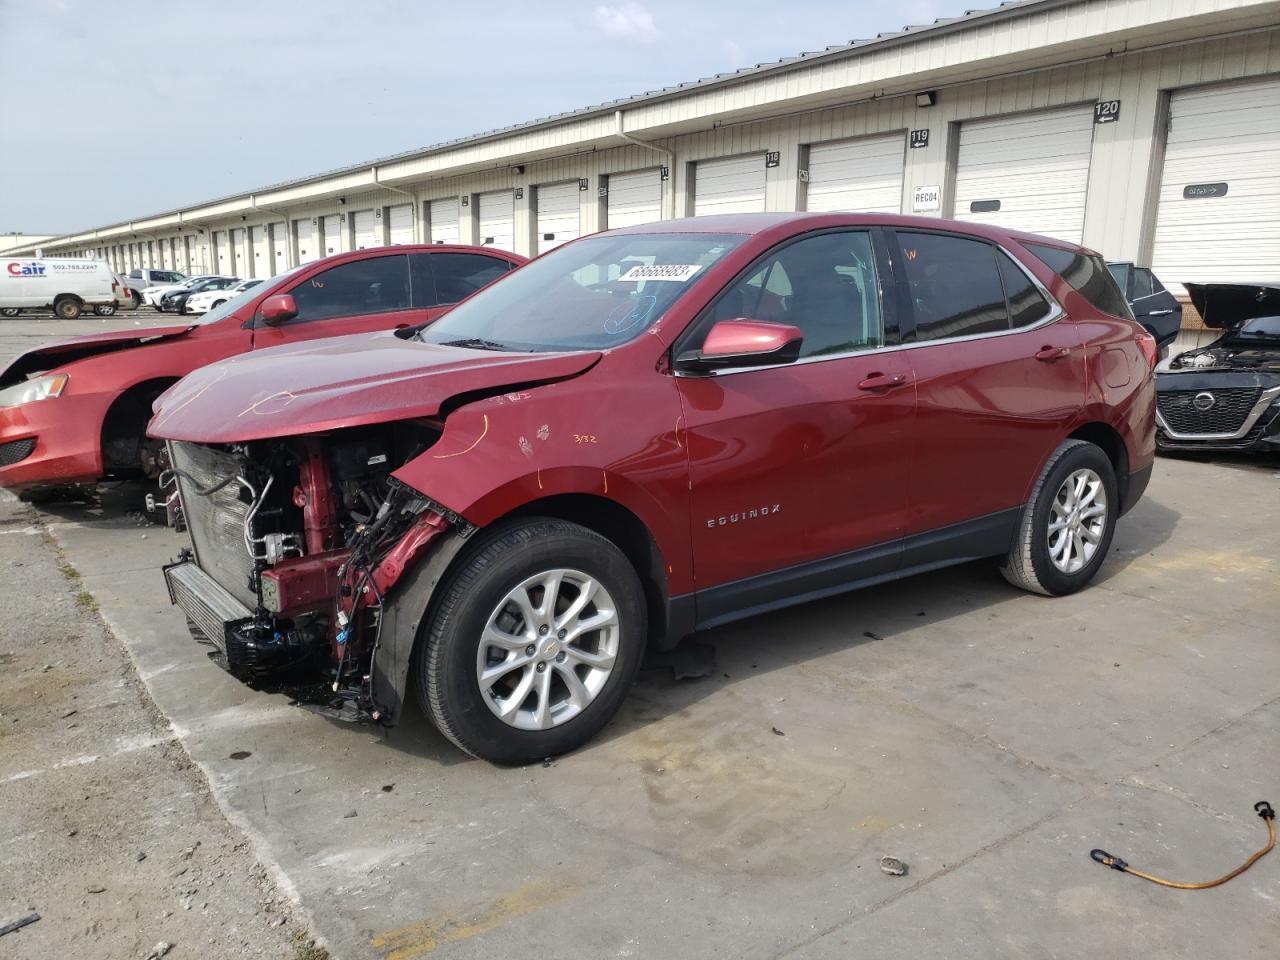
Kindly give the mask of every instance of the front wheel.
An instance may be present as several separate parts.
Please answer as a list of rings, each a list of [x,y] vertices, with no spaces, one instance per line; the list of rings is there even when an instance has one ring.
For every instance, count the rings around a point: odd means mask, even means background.
[[[557,519],[534,519],[497,529],[473,546],[444,585],[419,638],[414,669],[420,701],[435,724],[448,739],[471,755],[497,763],[520,764],[563,754],[590,740],[616,714],[639,667],[648,635],[644,592],[632,564],[616,545],[585,527]]]
[[[1098,446],[1081,440],[1067,440],[1056,449],[1045,466],[1022,513],[1017,537],[1001,570],[1007,580],[1016,586],[1047,596],[1060,596],[1080,590],[1093,578],[1104,561],[1114,533],[1119,506],[1116,477],[1110,460]]]
[[[113,303],[111,304],[101,304],[94,307],[94,312],[97,316],[104,317],[108,317],[114,315],[117,310],[117,305]]]
[[[0,315],[9,318],[18,316],[21,312],[21,308],[4,308],[0,310]]]

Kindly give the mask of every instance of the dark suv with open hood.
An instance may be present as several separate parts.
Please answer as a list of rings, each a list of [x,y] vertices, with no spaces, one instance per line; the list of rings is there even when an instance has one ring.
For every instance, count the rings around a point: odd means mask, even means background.
[[[1207,327],[1224,331],[1221,336],[1206,346],[1182,353],[1161,363],[1157,369],[1157,443],[1160,450],[1280,451],[1280,282],[1264,283],[1211,284],[1189,283],[1184,285]]]

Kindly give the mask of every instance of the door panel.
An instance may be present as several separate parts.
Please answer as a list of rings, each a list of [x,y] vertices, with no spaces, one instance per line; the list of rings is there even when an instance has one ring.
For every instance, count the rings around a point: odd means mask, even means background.
[[[880,346],[895,333],[882,319],[880,286],[870,238],[865,231],[839,231],[810,236],[771,251],[726,288],[698,322],[696,340],[717,321],[740,317],[796,325],[805,337],[800,360],[792,364],[679,379],[692,486],[692,538],[698,591],[879,545],[889,545],[879,556],[877,574],[896,568],[898,543],[907,522],[907,488],[915,400],[907,350]],[[807,575],[797,571],[792,593],[808,591]],[[699,616],[708,614],[700,598]]]
[[[1017,507],[1024,502],[1041,467],[1085,401],[1085,358],[1078,326],[1067,318],[1045,322],[1058,312],[1013,260],[983,241],[951,235],[899,231],[898,236],[899,292],[907,315],[905,336],[915,341],[910,353],[916,385],[917,405],[913,444],[929,462],[929,470],[913,471],[910,478],[911,517],[906,534],[910,536]]]

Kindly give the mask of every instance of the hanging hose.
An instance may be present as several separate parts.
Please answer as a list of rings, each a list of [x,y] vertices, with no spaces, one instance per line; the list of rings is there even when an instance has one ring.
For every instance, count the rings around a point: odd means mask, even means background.
[[[1264,820],[1268,834],[1268,841],[1266,845],[1247,859],[1243,864],[1230,872],[1216,879],[1200,883],[1184,883],[1167,880],[1132,868],[1122,859],[1115,857],[1100,849],[1095,849],[1090,852],[1091,858],[1097,862],[1116,870],[1134,875],[1159,885],[1175,889],[1192,890],[1208,889],[1225,883],[1247,870],[1262,857],[1273,849],[1276,841],[1274,823],[1275,814],[1270,804],[1266,801],[1260,801],[1254,805],[1255,812]]]

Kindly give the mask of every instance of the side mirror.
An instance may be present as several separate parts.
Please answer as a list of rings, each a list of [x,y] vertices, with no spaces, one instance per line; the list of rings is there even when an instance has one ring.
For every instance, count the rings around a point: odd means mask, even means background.
[[[276,294],[266,298],[260,306],[260,318],[262,323],[268,326],[275,326],[295,318],[298,313],[297,307],[293,297],[289,294]]]
[[[790,363],[798,359],[804,336],[799,328],[789,325],[739,318],[717,322],[710,330],[700,350],[686,351],[676,358],[675,366],[679,370],[693,372],[709,372],[721,368],[760,366]]]

